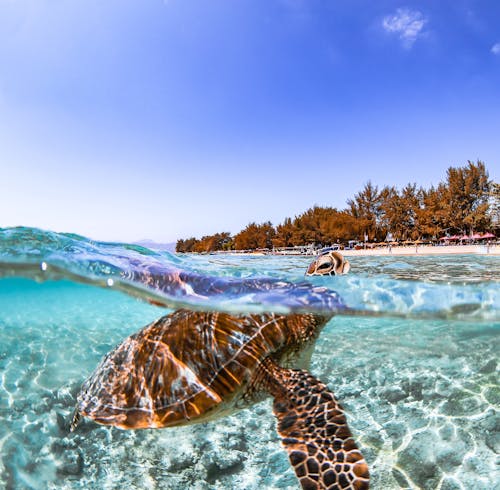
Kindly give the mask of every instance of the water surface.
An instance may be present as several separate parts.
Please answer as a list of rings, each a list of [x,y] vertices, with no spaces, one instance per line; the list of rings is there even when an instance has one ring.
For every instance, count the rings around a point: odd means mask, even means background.
[[[498,457],[500,442],[498,363],[500,320],[500,258],[481,256],[378,257],[351,257],[352,270],[349,276],[305,279],[303,274],[310,259],[301,257],[177,256],[122,244],[102,244],[72,235],[58,235],[24,228],[0,231],[0,359],[0,488],[107,488],[218,489],[299,488],[278,437],[269,400],[213,423],[161,430],[125,431],[85,422],[72,434],[66,427],[81,383],[95,368],[101,357],[127,336],[177,306],[236,311],[330,311],[336,313],[323,332],[314,353],[311,371],[330,386],[345,406],[350,425],[370,465],[373,489],[421,488],[426,489],[493,489],[498,485]],[[153,306],[146,299],[164,302],[170,309]]]

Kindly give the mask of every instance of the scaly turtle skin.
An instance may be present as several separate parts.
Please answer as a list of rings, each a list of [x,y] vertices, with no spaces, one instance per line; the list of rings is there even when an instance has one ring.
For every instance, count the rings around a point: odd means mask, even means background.
[[[156,321],[126,339],[104,358],[93,374],[84,384],[78,396],[72,428],[76,427],[81,416],[89,417],[99,423],[129,429],[167,427],[211,420],[252,404],[269,395],[274,398],[273,411],[278,420],[278,431],[303,489],[367,489],[369,485],[368,467],[353,439],[341,407],[326,386],[306,371],[315,340],[329,318],[310,314],[267,314],[234,315],[223,313],[179,310]]]
[[[326,253],[319,255],[309,266],[306,272],[306,276],[323,275],[338,275],[347,274],[350,269],[350,264],[338,251],[330,251]]]

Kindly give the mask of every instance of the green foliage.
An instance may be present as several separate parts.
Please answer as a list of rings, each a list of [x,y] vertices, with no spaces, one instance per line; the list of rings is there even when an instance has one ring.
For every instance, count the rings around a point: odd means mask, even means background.
[[[354,235],[360,234],[360,224],[358,220],[346,211],[339,211],[335,208],[315,206],[298,216],[292,221],[288,221],[286,239],[281,239],[281,234],[284,230],[278,226],[277,231],[277,238],[275,242],[275,246],[296,246],[313,243],[316,244],[328,244],[347,241]],[[282,243],[286,245],[277,245],[277,242]]]
[[[355,195],[354,198],[347,201],[352,216],[358,219],[360,224],[364,231],[368,236],[369,240],[373,240],[380,237],[380,222],[382,211],[381,206],[383,198],[377,187],[372,184],[370,180],[365,186],[362,191]]]
[[[436,238],[444,233],[487,232],[492,226],[500,228],[500,184],[490,182],[484,163],[479,161],[475,163],[469,161],[464,167],[450,167],[447,171],[446,181],[427,190],[410,183],[399,191],[394,187],[386,186],[380,190],[369,181],[359,193],[347,201],[348,208],[340,211],[334,208],[315,206],[292,219],[287,218],[275,228],[270,222],[260,224],[252,223],[233,237],[227,232],[203,237],[199,239],[191,238],[177,241],[176,252],[209,252],[217,250],[250,250],[297,246],[309,244],[328,245],[335,243],[344,243],[355,238],[362,242],[366,234],[369,240],[383,241],[389,232],[395,240],[426,238]]]
[[[448,222],[453,229],[458,231],[477,230],[490,225],[490,221],[487,216],[490,185],[487,172],[484,163],[478,161],[476,165],[469,161],[467,166],[455,168],[450,167],[447,172],[447,192],[445,196],[445,208],[447,212]]]
[[[276,233],[276,232],[270,221],[262,224],[251,223],[243,230],[236,235],[235,234],[234,240],[235,248],[238,250],[269,249],[273,246],[272,241]]]
[[[229,232],[225,232],[221,233],[217,233],[214,235],[209,235],[205,236],[200,239],[192,238],[185,240],[179,239],[176,244],[176,251],[181,253],[192,252],[196,252],[200,253],[205,252],[210,252],[220,250],[230,250],[232,247],[232,238]]]

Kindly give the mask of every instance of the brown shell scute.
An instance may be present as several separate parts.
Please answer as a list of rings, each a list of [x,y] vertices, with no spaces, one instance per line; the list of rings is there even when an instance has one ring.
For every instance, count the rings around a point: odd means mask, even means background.
[[[156,428],[177,425],[193,419],[204,418],[213,410],[231,402],[237,395],[241,394],[260,362],[269,355],[278,352],[287,346],[301,343],[308,331],[314,332],[318,320],[311,315],[291,315],[261,314],[237,316],[224,313],[205,313],[180,310],[158,320],[126,339],[104,358],[93,374],[84,384],[78,397],[77,410],[97,422],[125,428]]]

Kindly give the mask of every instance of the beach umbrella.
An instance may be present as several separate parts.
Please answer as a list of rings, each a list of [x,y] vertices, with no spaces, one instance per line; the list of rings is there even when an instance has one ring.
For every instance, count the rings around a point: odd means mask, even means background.
[[[454,235],[448,238],[450,240],[459,240],[461,237],[457,235]]]
[[[466,240],[470,239],[470,237],[466,235],[464,235],[458,238],[461,240]]]
[[[480,238],[484,239],[491,238],[495,238],[497,237],[493,234],[489,232],[485,234]]]
[[[444,236],[446,237],[442,237],[438,239],[441,241],[445,241],[450,240],[450,237]]]
[[[470,238],[474,240],[480,239],[484,238],[478,233],[471,235],[471,237]]]

